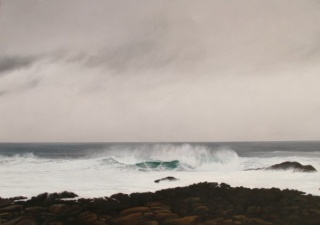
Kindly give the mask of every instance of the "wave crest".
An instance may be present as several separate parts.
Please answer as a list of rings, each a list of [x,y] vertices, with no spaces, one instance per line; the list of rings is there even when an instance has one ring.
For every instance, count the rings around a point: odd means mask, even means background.
[[[141,169],[168,170],[188,170],[192,169],[203,170],[234,170],[239,169],[239,158],[237,154],[233,149],[226,147],[221,147],[217,149],[206,147],[208,146],[185,144],[181,145],[161,144],[151,146],[147,146],[150,148],[143,147],[135,149],[119,149],[109,152],[109,157],[111,157],[119,163],[127,165],[134,165]]]

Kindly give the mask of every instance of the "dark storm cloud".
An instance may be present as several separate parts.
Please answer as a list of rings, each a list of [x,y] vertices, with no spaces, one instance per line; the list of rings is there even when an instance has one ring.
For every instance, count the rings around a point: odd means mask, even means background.
[[[2,74],[16,70],[23,69],[27,68],[31,66],[37,61],[37,57],[29,56],[0,56],[0,74]]]

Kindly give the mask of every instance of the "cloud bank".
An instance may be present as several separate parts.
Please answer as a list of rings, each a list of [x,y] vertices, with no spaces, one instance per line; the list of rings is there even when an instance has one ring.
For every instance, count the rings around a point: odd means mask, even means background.
[[[320,126],[320,92],[318,87],[320,67],[320,3],[314,0],[302,1],[297,0],[243,1],[155,1],[49,0],[3,0],[0,25],[0,141],[247,141],[270,140],[319,140]]]

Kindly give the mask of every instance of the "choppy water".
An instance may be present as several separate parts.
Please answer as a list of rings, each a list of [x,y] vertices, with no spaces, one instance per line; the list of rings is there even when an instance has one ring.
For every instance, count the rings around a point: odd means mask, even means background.
[[[274,187],[296,189],[320,196],[320,142],[256,142],[254,143],[135,143],[95,143],[85,144],[81,143],[71,144],[22,144],[4,143],[0,144],[0,197],[9,197],[23,195],[29,197],[40,193],[47,192],[73,191],[82,197],[94,197],[107,196],[120,192],[127,193],[159,190],[164,188],[187,185],[199,182],[225,182],[232,186],[259,187]],[[297,161],[303,164],[312,164],[319,172],[315,173],[295,173],[291,171],[264,171],[246,170],[270,166],[285,161]],[[180,181],[155,183],[153,181],[168,176],[174,176]]]

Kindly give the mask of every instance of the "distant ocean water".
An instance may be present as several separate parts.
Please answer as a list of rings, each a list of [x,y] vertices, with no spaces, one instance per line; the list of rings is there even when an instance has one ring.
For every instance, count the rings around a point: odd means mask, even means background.
[[[320,142],[243,142],[239,143],[18,143],[0,143],[0,197],[11,197],[21,195],[29,197],[45,192],[73,191],[82,197],[97,197],[108,196],[120,192],[125,193],[153,191],[171,187],[184,186],[200,182],[224,182],[234,186],[241,186],[253,188],[266,188],[277,187],[283,189],[295,189],[315,195],[320,195]],[[296,161],[302,164],[312,164],[319,172],[314,173],[301,173],[290,171],[272,171],[250,170],[270,166],[285,161]],[[153,181],[167,176],[173,176],[179,179],[178,181],[157,183]]]

